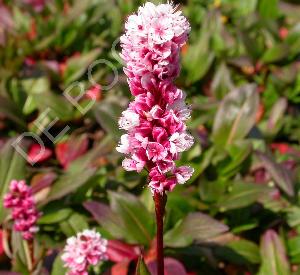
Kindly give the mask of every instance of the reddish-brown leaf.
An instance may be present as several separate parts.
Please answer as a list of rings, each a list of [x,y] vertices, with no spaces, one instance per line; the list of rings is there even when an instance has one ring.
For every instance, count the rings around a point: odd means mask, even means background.
[[[71,163],[73,161],[79,157],[85,154],[88,148],[88,139],[86,135],[84,135],[75,138],[73,137],[66,141],[57,144],[56,148],[55,149],[56,156],[59,162],[63,167],[65,169],[67,169]]]
[[[119,262],[130,261],[138,258],[139,254],[140,254],[140,250],[138,246],[129,245],[123,242],[116,240],[110,240],[108,241],[107,252],[108,259],[114,262]]]
[[[169,257],[164,259],[164,265],[165,275],[187,275],[185,268],[182,263],[177,260],[173,258],[169,258]],[[150,272],[152,275],[156,275],[157,274],[156,267],[156,261],[151,261],[153,262],[148,263],[148,268]]]
[[[42,162],[50,158],[52,154],[52,152],[49,148],[43,147],[40,144],[36,143],[31,145],[28,151],[27,160],[28,162],[33,164]]]
[[[117,263],[116,264],[112,266],[111,273],[111,275],[127,275],[128,273],[129,265],[130,261],[125,261]]]

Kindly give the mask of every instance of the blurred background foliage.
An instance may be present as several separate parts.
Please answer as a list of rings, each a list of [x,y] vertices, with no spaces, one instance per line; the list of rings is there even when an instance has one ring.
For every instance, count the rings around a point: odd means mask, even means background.
[[[196,141],[194,147],[183,155],[180,161],[195,168],[193,179],[183,186],[179,186],[169,195],[165,220],[165,247],[169,275],[200,274],[240,274],[279,275],[300,274],[300,171],[299,167],[300,153],[300,7],[299,1],[258,0],[188,0],[177,3],[191,23],[192,30],[188,44],[182,50],[182,71],[177,83],[187,94],[194,113],[188,126]],[[90,274],[133,274],[137,260],[136,248],[142,250],[149,270],[155,258],[153,243],[155,232],[153,204],[150,191],[146,187],[148,175],[125,172],[121,166],[121,157],[114,149],[121,134],[117,126],[118,117],[131,98],[120,60],[118,39],[121,33],[127,16],[144,2],[131,0],[75,0],[71,1],[53,0],[1,0],[0,5],[0,193],[1,201],[11,179],[26,179],[33,189],[43,215],[39,222],[40,230],[35,241],[35,274],[65,274],[58,255],[67,238],[86,228],[95,228],[107,238],[115,242],[115,253],[111,260],[92,269]],[[12,231],[1,202],[0,208],[1,237],[0,254],[1,269],[28,274],[27,249],[20,241],[20,236]],[[139,261],[139,274],[147,274]],[[6,255],[13,255],[14,261],[10,261]],[[40,143],[46,147],[41,152]]]

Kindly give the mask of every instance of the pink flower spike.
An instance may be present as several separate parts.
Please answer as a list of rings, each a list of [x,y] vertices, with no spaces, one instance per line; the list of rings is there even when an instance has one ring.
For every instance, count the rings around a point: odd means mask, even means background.
[[[120,39],[122,49],[121,56],[126,65],[124,72],[128,78],[128,82],[131,93],[135,98],[129,105],[128,109],[122,113],[119,123],[120,128],[128,132],[122,136],[116,150],[127,155],[122,164],[125,170],[140,172],[145,166],[149,171],[149,186],[153,192],[161,193],[173,190],[177,183],[184,183],[191,175],[193,168],[176,168],[175,162],[179,157],[179,153],[187,150],[192,146],[194,141],[193,137],[186,132],[186,120],[190,118],[190,108],[185,103],[186,94],[174,85],[174,80],[180,73],[180,55],[181,47],[186,43],[190,29],[189,21],[170,3],[157,5],[148,2],[139,8],[137,13],[129,16],[125,25],[125,33]]]
[[[13,230],[21,232],[22,236],[25,240],[31,240],[36,232],[38,231],[38,227],[36,225],[37,221],[41,214],[37,209],[34,200],[31,187],[26,185],[25,181],[12,180],[10,184],[10,192],[5,195],[3,203],[5,208],[12,208],[12,218],[14,222]]]
[[[61,257],[65,264],[65,267],[70,268],[66,275],[88,275],[88,267],[91,265],[97,265],[101,261],[107,259],[106,250],[107,252],[107,240],[102,238],[100,234],[93,230],[87,230],[87,229],[74,236],[67,239],[67,243],[64,249],[64,251]]]

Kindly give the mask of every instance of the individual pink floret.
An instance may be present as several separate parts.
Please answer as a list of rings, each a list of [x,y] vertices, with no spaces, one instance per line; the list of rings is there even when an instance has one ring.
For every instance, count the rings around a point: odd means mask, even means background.
[[[77,235],[67,239],[67,243],[65,247],[61,258],[65,262],[65,266],[69,269],[67,275],[88,275],[88,267],[91,265],[96,265],[102,260],[107,259],[106,253],[107,249],[107,240],[102,238],[100,234],[93,230],[84,230],[83,232],[77,233]]]
[[[21,232],[22,236],[25,240],[31,240],[36,232],[38,231],[38,226],[36,225],[37,221],[41,214],[38,211],[36,207],[31,187],[27,185],[24,180],[19,181],[15,180],[11,180],[10,186],[9,193],[5,195],[4,200],[4,207],[12,209],[12,218],[14,221],[14,225],[13,227],[15,231]]]

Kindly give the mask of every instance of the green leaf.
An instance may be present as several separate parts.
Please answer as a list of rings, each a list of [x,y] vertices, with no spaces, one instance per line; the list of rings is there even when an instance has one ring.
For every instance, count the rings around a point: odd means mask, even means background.
[[[121,131],[119,129],[118,120],[121,115],[122,111],[124,108],[119,104],[116,102],[103,101],[94,108],[94,114],[96,119],[103,129],[109,134],[116,140],[118,141],[121,135]]]
[[[89,227],[86,217],[82,215],[77,213],[73,213],[68,220],[67,220],[60,222],[60,225],[61,229],[65,234],[65,235],[69,237],[75,235],[79,232],[83,231],[84,229],[88,229]]]
[[[270,19],[275,18],[277,17],[279,13],[278,8],[278,0],[260,0],[259,3],[259,12],[262,17]]]
[[[79,170],[78,172],[68,172],[62,176],[55,182],[51,188],[51,190],[47,199],[47,202],[61,198],[66,195],[70,193],[75,191],[78,188],[84,184],[93,176],[95,172],[95,168],[88,168],[90,169],[86,169],[83,171]]]
[[[183,220],[179,221],[177,225],[172,229],[165,234],[164,239],[165,245],[171,247],[184,247],[189,245],[193,243],[193,241],[209,241],[209,239],[217,236],[218,235],[227,231],[228,227],[225,225],[207,215],[203,214],[199,212],[194,212],[196,213],[191,213],[186,216]]]
[[[289,265],[285,249],[283,242],[278,235],[274,230],[268,230],[262,237],[260,245],[260,249],[262,262],[258,275],[287,275],[291,274]]]
[[[247,240],[241,239],[239,240],[232,241],[226,244],[226,246],[230,248],[243,257],[248,261],[254,264],[256,264],[260,263],[261,260],[260,257],[259,247],[253,242]]]
[[[105,156],[110,153],[114,145],[112,142],[110,137],[105,137],[101,142],[87,153],[81,157],[80,157],[71,163],[67,171],[52,185],[51,190],[47,199],[44,203],[61,198],[66,195],[74,191],[86,183],[90,179],[94,176],[97,169],[92,164],[98,157]]]
[[[220,170],[220,175],[224,176],[229,177],[232,175],[236,174],[236,173],[240,166],[245,160],[249,155],[251,152],[252,147],[250,142],[248,141],[240,140],[242,141],[237,141],[227,146],[226,151],[229,153],[230,157],[225,159],[222,163],[222,166]]]
[[[26,258],[25,246],[29,244],[27,244],[26,243],[24,247],[24,241],[20,233],[21,232],[12,231],[11,242],[12,246],[13,258],[17,260],[16,261],[14,264],[14,269],[17,271],[22,271],[22,273],[29,274],[28,269],[28,265],[30,266],[31,264],[32,263],[27,261],[30,259]]]
[[[288,102],[287,102],[286,98],[279,98],[276,102],[272,107],[270,111],[269,118],[266,126],[266,130],[269,135],[275,135],[280,129],[283,125],[284,117],[286,110],[288,106]]]
[[[275,162],[271,155],[268,155],[258,151],[256,153],[267,171],[269,172],[271,176],[274,180],[278,187],[282,189],[287,195],[292,196],[294,195],[294,189],[293,182],[291,178],[290,173],[284,166],[279,164]]]
[[[256,184],[235,182],[229,189],[229,190],[228,194],[222,196],[218,202],[217,205],[221,212],[244,207],[248,206],[259,200],[259,198],[263,196],[271,190],[268,187]]]
[[[291,207],[286,210],[287,214],[287,223],[288,223],[290,227],[295,227],[300,225],[300,208],[296,206],[292,206],[294,207]]]
[[[106,205],[105,204],[94,201],[88,201],[83,204],[86,209],[91,213],[94,218],[113,238],[118,239],[126,239],[126,228],[122,223],[122,219],[115,213]]]
[[[38,220],[38,224],[50,224],[57,223],[66,219],[72,214],[72,209],[68,208],[63,208],[65,209],[54,210],[56,211],[45,214]]]
[[[194,168],[194,172],[189,182],[191,182],[191,183],[202,174],[204,170],[208,167],[215,152],[215,149],[216,148],[212,147],[206,150],[198,156],[191,161],[189,162],[182,163],[182,165],[188,165]],[[179,159],[179,162],[181,165],[180,161]]]
[[[26,161],[15,149],[12,144],[13,144],[14,140],[8,140],[0,152],[1,156],[0,161],[0,201],[2,202],[4,196],[8,191],[9,186],[10,182],[14,179],[18,180],[25,179],[25,169]],[[5,217],[5,210],[2,203],[0,204],[0,222],[2,222]],[[24,146],[22,146],[22,142],[19,142],[20,149],[24,150]]]
[[[92,50],[87,53],[81,54],[80,56],[76,56],[68,59],[66,66],[67,66],[63,76],[65,85],[69,84],[73,82],[83,75],[85,71],[86,71],[88,67],[97,57],[100,53],[100,49],[96,49]]]
[[[203,23],[202,30],[197,37],[199,38],[194,44],[189,45],[187,53],[183,57],[183,64],[184,68],[187,72],[186,80],[188,84],[193,83],[203,77],[209,69],[215,59],[215,55],[213,51],[210,51],[210,41],[212,35],[215,31],[218,20],[215,19],[217,18],[208,12]]]
[[[61,258],[61,253],[57,255],[53,264],[51,275],[59,275],[66,274],[67,270],[68,269],[64,267],[64,263]]]
[[[225,96],[220,105],[214,120],[212,138],[215,144],[221,146],[228,145],[232,143],[236,140],[243,139],[249,132],[255,123],[255,119],[259,104],[259,99],[258,95],[256,91],[255,85],[245,85],[241,87],[232,91]]]
[[[26,124],[23,119],[22,115],[20,111],[14,103],[6,97],[0,96],[0,113],[4,115],[11,120],[23,128],[26,128]]]
[[[137,264],[136,273],[134,274],[139,275],[151,275],[151,274],[148,269],[142,257],[140,257]]]
[[[39,95],[49,91],[50,89],[50,83],[48,78],[46,77],[39,77],[37,78],[32,78],[24,79],[21,81],[21,85],[25,92],[29,95]]]
[[[290,238],[287,241],[288,252],[292,263],[295,264],[299,264],[300,262],[300,237],[298,236]]]
[[[287,45],[283,44],[277,44],[265,51],[264,55],[262,57],[262,61],[266,63],[271,63],[279,61],[283,59],[288,56],[289,52],[289,48]]]
[[[53,93],[47,92],[46,92],[40,95],[35,95],[34,99],[40,112],[42,112],[48,110],[50,111],[46,115],[50,117],[51,121],[57,119],[57,118],[63,121],[67,121],[73,118],[73,107],[71,104],[65,97],[57,95]],[[63,108],[61,107],[64,106]]]
[[[212,83],[212,89],[216,98],[220,99],[224,97],[227,93],[228,91],[233,89],[234,88],[233,83],[231,77],[230,71],[226,64],[223,62],[222,62],[217,69],[213,78]]]
[[[111,191],[109,193],[111,208],[114,212],[118,214],[122,221],[123,225],[126,229],[128,236],[127,238],[132,241],[136,241],[141,244],[149,245],[152,240],[154,234],[154,230],[153,217],[139,200],[139,199],[129,193],[121,192],[116,193]]]

